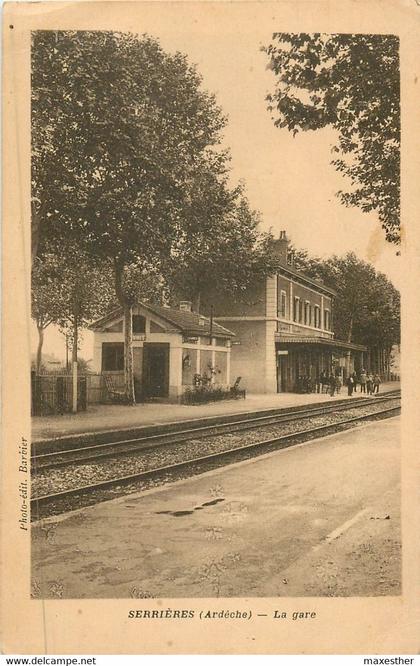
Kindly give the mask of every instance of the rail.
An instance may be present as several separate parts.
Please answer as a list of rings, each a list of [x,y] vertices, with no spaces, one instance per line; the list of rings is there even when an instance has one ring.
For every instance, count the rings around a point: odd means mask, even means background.
[[[293,421],[299,419],[352,409],[356,406],[367,406],[388,401],[400,396],[399,392],[392,392],[373,398],[361,398],[351,401],[347,400],[328,404],[317,405],[297,412],[293,411],[245,418],[233,422],[207,425],[196,424],[193,428],[184,428],[166,433],[151,434],[143,437],[98,444],[91,444],[81,447],[51,452],[43,454],[37,453],[31,457],[32,470],[36,473],[46,469],[56,468],[77,463],[90,462],[109,457],[122,456],[169,444],[174,444],[186,441],[192,437],[202,437],[225,434]]]
[[[338,432],[344,427],[354,423],[379,418],[386,418],[400,412],[400,405],[378,411],[351,417],[337,422],[317,426],[233,448],[173,463],[165,466],[147,470],[117,478],[113,478],[87,485],[37,497],[31,498],[31,512],[33,518],[38,519],[48,512],[48,507],[52,508],[52,514],[62,513],[73,509],[71,501],[82,502],[95,503],[95,498],[91,495],[117,487],[133,485],[151,478],[164,477],[166,483],[168,476],[188,468],[195,474],[201,473],[209,468],[230,463],[238,459],[245,459],[250,454],[259,455],[264,452],[274,449],[290,447],[302,441],[306,441],[322,434],[325,436],[329,432]]]

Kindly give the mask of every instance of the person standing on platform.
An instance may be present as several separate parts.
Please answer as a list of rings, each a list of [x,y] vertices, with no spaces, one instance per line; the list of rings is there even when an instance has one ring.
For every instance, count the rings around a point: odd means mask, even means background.
[[[360,383],[361,393],[366,393],[366,383],[367,377],[366,372],[363,368],[361,371],[360,379]]]
[[[335,378],[336,390],[337,394],[339,394],[341,393],[341,389],[342,385],[341,379],[339,375],[338,374]]]
[[[381,382],[381,380],[378,374],[376,372],[373,378],[373,387],[372,394],[379,393],[379,386]]]
[[[367,376],[366,385],[367,392],[370,396],[372,394],[373,388],[373,379],[371,374],[369,372]]]
[[[355,371],[352,373],[353,381],[353,388],[354,392],[357,392],[357,375]]]
[[[352,396],[353,393],[354,383],[353,375],[350,375],[347,381],[348,392],[348,396]]]
[[[335,378],[333,374],[331,374],[329,378],[329,388],[330,396],[333,397],[335,392],[336,386],[336,382]]]

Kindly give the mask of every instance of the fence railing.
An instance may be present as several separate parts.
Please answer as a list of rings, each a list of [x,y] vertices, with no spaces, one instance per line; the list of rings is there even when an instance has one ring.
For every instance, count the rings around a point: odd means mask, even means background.
[[[46,374],[37,374],[32,370],[31,375],[31,411],[32,415],[43,415],[62,414],[72,411],[73,385],[73,379],[71,374],[67,374],[54,372]],[[107,388],[103,374],[86,374],[78,376],[78,411],[85,411],[88,404],[112,403],[113,399]],[[124,374],[112,372],[114,386],[118,390],[124,387]]]
[[[72,376],[52,374],[38,375],[33,371],[31,374],[31,411],[33,415],[39,415],[58,414],[72,411],[73,381]],[[78,410],[82,411],[86,410],[87,398],[86,383],[86,376],[79,376],[77,385],[78,405]]]

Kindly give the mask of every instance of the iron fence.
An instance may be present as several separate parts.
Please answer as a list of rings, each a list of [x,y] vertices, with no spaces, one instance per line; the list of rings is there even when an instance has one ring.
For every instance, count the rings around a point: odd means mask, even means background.
[[[58,373],[54,371],[50,373],[38,374],[32,370],[31,375],[31,384],[32,400],[31,411],[32,415],[43,415],[62,414],[72,411],[73,379],[70,373]],[[91,404],[107,404],[115,401],[108,389],[103,374],[95,374],[78,375],[78,411],[85,411],[87,406]],[[111,372],[112,380],[116,390],[122,390],[124,386],[124,373]]]
[[[33,415],[61,414],[72,410],[73,380],[71,375],[46,374],[38,376],[35,372],[31,372],[31,411]],[[78,410],[82,411],[86,410],[87,398],[87,388],[86,376],[80,376],[78,379],[77,394],[78,398]]]

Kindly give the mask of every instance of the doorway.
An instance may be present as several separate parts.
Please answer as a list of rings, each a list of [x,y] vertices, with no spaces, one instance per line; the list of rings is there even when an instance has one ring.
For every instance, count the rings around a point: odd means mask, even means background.
[[[144,343],[143,350],[143,382],[144,394],[146,398],[166,398],[169,394],[169,343]]]
[[[286,375],[288,358],[284,355],[277,355],[277,392],[279,393],[286,392]]]

